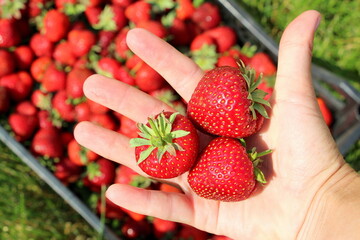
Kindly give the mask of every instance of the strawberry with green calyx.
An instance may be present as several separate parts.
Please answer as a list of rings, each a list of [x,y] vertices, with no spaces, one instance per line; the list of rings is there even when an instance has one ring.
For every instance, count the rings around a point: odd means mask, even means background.
[[[216,50],[216,46],[213,44],[207,45],[209,44],[205,44],[201,46],[201,48],[194,51],[191,51],[191,57],[194,62],[204,71],[208,71],[214,68],[216,65],[218,57],[218,54]]]
[[[265,106],[270,107],[270,103],[263,99],[267,94],[257,88],[261,81],[255,79],[255,70],[248,68],[247,69],[241,61],[238,68],[228,66],[218,67],[206,73],[200,81],[193,94],[189,102],[187,111],[190,119],[206,132],[216,135],[232,137],[237,138],[241,138],[249,136],[259,131],[263,123],[264,118],[268,118]]]
[[[266,183],[264,175],[258,167],[258,165],[263,161],[259,158],[272,152],[268,150],[257,154],[255,147],[248,153],[242,142],[237,139],[226,137],[219,137],[212,140],[200,155],[198,162],[196,164],[191,170],[188,176],[188,181],[193,191],[201,197],[213,200],[231,202],[244,200],[248,198],[254,190],[257,181],[263,184]]]
[[[130,145],[135,148],[135,154],[138,165],[144,172],[153,177],[160,178],[172,178],[180,175],[189,170],[196,160],[199,145],[197,132],[195,128],[188,118],[178,113],[162,112],[153,118],[149,118],[147,124],[137,124],[140,131],[139,138],[134,138],[130,140]]]

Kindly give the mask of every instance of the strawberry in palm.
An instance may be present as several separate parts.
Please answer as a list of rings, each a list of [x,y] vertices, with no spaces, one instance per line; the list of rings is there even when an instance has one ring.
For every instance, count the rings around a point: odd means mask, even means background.
[[[256,181],[266,183],[265,177],[257,166],[261,163],[260,157],[272,152],[269,150],[259,153],[257,153],[254,147],[249,154],[246,149],[238,139],[226,137],[219,137],[214,139],[213,139],[200,155],[198,162],[196,164],[191,170],[188,176],[188,181],[194,192],[200,196],[208,199],[231,202],[244,200],[248,198],[256,187]]]
[[[198,151],[198,136],[195,128],[188,118],[178,113],[164,112],[159,114],[154,118],[148,118],[148,124],[137,124],[140,131],[139,136],[141,137],[131,139],[130,143],[132,147],[135,147],[135,154],[139,167],[146,173],[151,176],[158,178],[172,178],[180,175],[189,170],[195,162]]]
[[[238,68],[228,66],[218,67],[206,73],[200,81],[193,94],[189,102],[187,111],[189,118],[201,128],[207,132],[215,135],[232,137],[237,138],[243,138],[251,135],[259,131],[263,123],[264,117],[268,118],[265,106],[270,107],[270,104],[264,100],[266,93],[261,90],[257,89],[257,87],[261,81],[255,79],[255,70],[247,68],[241,61]]]

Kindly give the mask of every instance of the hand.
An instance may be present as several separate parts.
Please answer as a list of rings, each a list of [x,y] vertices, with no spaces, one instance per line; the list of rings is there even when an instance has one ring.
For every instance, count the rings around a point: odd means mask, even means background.
[[[314,200],[324,186],[332,176],[352,171],[348,168],[344,168],[344,161],[338,150],[329,130],[323,120],[316,101],[310,73],[313,36],[320,19],[319,12],[308,10],[295,19],[286,29],[281,39],[280,46],[277,77],[274,94],[271,100],[272,108],[270,115],[260,133],[249,139],[248,146],[257,146],[258,150],[273,149],[273,153],[266,157],[262,167],[268,182],[265,186],[259,186],[250,198],[244,201],[229,203],[203,199],[193,193],[187,182],[187,174],[168,180],[182,188],[184,194],[155,191],[135,188],[131,186],[115,184],[108,189],[106,195],[113,202],[123,207],[139,213],[173,221],[185,223],[205,231],[220,235],[225,235],[235,239],[293,239],[302,234],[303,229],[312,212]],[[192,60],[183,55],[167,43],[142,29],[132,29],[127,36],[127,42],[131,50],[161,74],[184,99],[188,101],[203,73]],[[148,116],[152,116],[164,110],[172,110],[169,106],[138,90],[121,82],[97,75],[88,78],[84,85],[84,91],[87,97],[114,110],[138,122],[146,122]],[[139,173],[144,174],[136,164],[134,157],[134,149],[129,147],[129,138],[87,122],[81,122],[75,129],[75,137],[80,144],[107,158],[130,167]],[[209,136],[201,134],[201,143],[205,146],[209,141]]]

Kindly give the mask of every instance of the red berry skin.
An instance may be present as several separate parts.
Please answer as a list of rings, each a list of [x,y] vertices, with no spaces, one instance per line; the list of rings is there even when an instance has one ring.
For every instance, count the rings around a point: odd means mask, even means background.
[[[31,37],[30,42],[30,46],[35,55],[35,56],[40,57],[44,56],[51,57],[52,54],[54,49],[54,43],[49,40],[46,36],[40,33],[36,33]]]
[[[237,40],[237,37],[235,32],[231,27],[225,26],[221,26],[214,28],[203,33],[213,38],[215,42],[217,47],[217,52],[222,53],[229,49],[236,44]]]
[[[269,55],[263,52],[258,52],[250,59],[249,66],[255,69],[255,70],[258,76],[261,72],[263,75],[264,76],[270,76],[275,74],[277,69],[276,66],[273,62]]]
[[[48,11],[45,16],[43,22],[44,20],[44,35],[52,42],[57,42],[66,37],[67,34],[70,26],[70,22],[67,16],[63,13],[55,9],[51,9],[53,10]]]
[[[137,27],[145,29],[160,38],[165,38],[167,35],[167,29],[164,27],[160,21],[150,20],[144,20],[146,21],[142,21],[137,24]]]
[[[68,35],[68,40],[73,53],[75,56],[80,57],[85,55],[89,52],[91,48],[96,42],[96,35],[92,32],[88,30],[80,30],[74,29],[76,30],[71,30]]]
[[[101,186],[107,186],[113,183],[115,176],[115,164],[111,161],[104,158],[100,158],[91,164],[97,165],[98,168],[96,173],[92,176],[88,174],[87,175],[84,179],[84,184],[89,187],[92,191],[96,192],[100,192],[101,190]]]
[[[25,71],[19,71],[21,72],[14,73],[4,76],[0,79],[0,86],[7,88],[8,92],[10,95],[11,99],[17,102],[19,102],[27,98],[29,95],[32,89],[33,85],[33,80],[29,74]]]
[[[238,68],[227,66],[222,66],[214,69],[206,73],[197,86],[189,102],[187,111],[189,118],[203,130],[209,133],[220,136],[227,136],[237,138],[242,138],[252,135],[260,129],[263,123],[263,116],[256,112],[257,119],[253,118],[250,108],[251,102],[248,98],[248,90],[247,84]]]
[[[320,111],[324,119],[327,126],[331,126],[332,122],[333,122],[333,118],[332,114],[330,110],[326,104],[323,98],[319,97],[317,97],[317,101],[320,109]]]
[[[136,1],[126,7],[125,11],[125,15],[128,19],[136,24],[139,22],[144,21],[150,20],[151,18],[151,6],[148,2],[144,1]]]
[[[47,69],[45,72],[44,77],[42,81],[42,85],[47,92],[53,92],[57,91],[64,90],[66,85],[66,74],[64,71],[57,69],[56,65],[55,64],[51,64]]]
[[[14,18],[8,19],[2,18],[4,19],[0,19],[0,48],[6,48],[18,45],[21,41],[21,38],[20,31],[18,31],[18,24],[16,20]]]
[[[61,142],[59,129],[54,128],[40,128],[35,134],[31,144],[31,148],[32,152],[36,155],[52,157],[61,157],[63,154],[63,146]]]
[[[244,200],[248,198],[253,191],[256,185],[256,181],[254,177],[253,163],[249,158],[245,147],[237,139],[225,137],[219,137],[212,140],[199,156],[199,160],[191,170],[188,176],[188,182],[195,193],[204,198],[221,201],[231,202]]]
[[[172,178],[180,175],[184,173],[190,169],[195,162],[198,151],[199,146],[199,142],[197,132],[194,126],[187,117],[179,114],[178,113],[172,126],[172,132],[178,130],[183,130],[191,133],[183,137],[173,139],[173,142],[178,144],[186,151],[176,151],[176,157],[167,152],[163,156],[160,162],[156,156],[157,150],[156,148],[150,155],[150,156],[140,163],[139,166],[144,172],[151,176],[158,178]],[[146,145],[144,146],[140,146],[135,148],[135,155],[137,160],[139,159],[140,153],[147,149],[150,146]],[[164,112],[164,114],[167,118],[172,114],[169,112]]]
[[[8,91],[5,87],[1,86],[0,87],[0,113],[6,113],[10,108],[10,97]]]
[[[30,71],[31,75],[34,79],[34,80],[38,82],[42,82],[46,70],[53,62],[51,58],[46,56],[45,56],[37,58],[33,61],[30,67]]]
[[[4,49],[0,49],[0,60],[1,58],[0,67],[0,78],[3,76],[10,74],[14,72],[16,66],[15,61],[14,55],[10,52]]]
[[[68,41],[63,41],[61,42],[60,42],[56,45],[53,53],[53,57],[57,62],[65,65],[72,66],[76,63],[77,59],[77,58],[73,52],[73,49],[71,45]]]
[[[70,98],[79,98],[84,96],[83,87],[83,85],[85,81],[88,77],[94,73],[94,72],[89,69],[85,68],[74,68],[68,73],[67,77],[66,86],[66,91],[67,93]]]
[[[34,58],[34,54],[32,50],[29,46],[23,45],[18,47],[14,50],[14,55],[16,62],[18,68],[22,70],[28,70],[30,67],[32,63]]]
[[[19,113],[13,113],[9,116],[8,121],[13,131],[15,134],[15,139],[19,141],[24,141],[29,139],[33,134],[38,126],[38,121],[37,116],[32,115],[32,116],[27,115]]]
[[[196,8],[194,13],[192,15],[192,19],[201,29],[206,30],[213,28],[219,25],[221,21],[220,11],[219,10],[218,6],[212,3],[208,2],[204,2],[204,3],[197,8]]]
[[[144,63],[141,66],[136,73],[135,80],[136,84],[139,88],[141,90],[145,92],[150,92],[158,89],[162,87],[165,83],[165,81],[163,77],[152,68],[148,65]]]

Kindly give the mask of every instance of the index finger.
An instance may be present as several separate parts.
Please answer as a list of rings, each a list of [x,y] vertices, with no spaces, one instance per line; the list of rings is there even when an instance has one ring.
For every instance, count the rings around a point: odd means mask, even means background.
[[[136,28],[129,31],[126,38],[129,48],[155,70],[166,79],[169,83],[180,95],[185,101],[189,101],[194,90],[204,73],[191,59],[181,53],[171,45],[146,30],[140,28]]]

